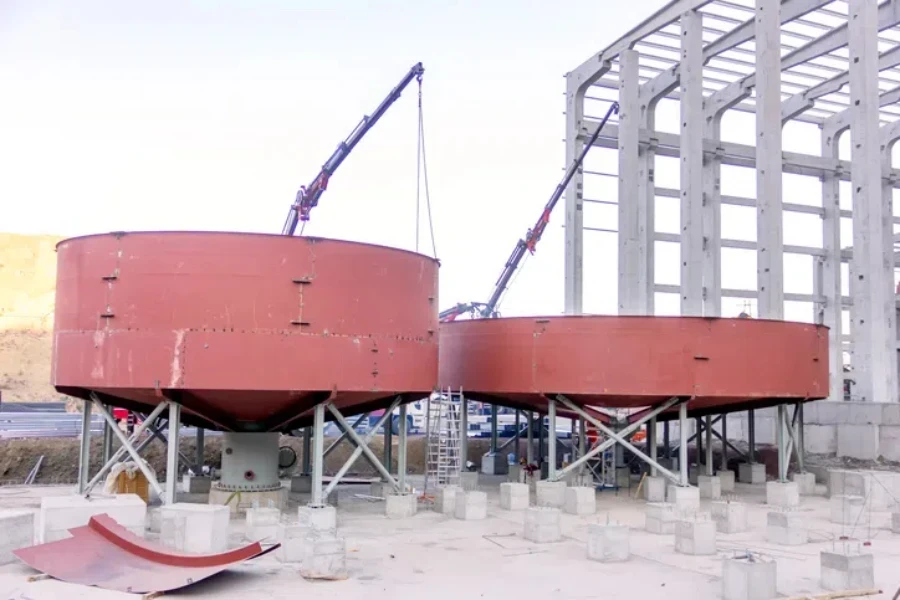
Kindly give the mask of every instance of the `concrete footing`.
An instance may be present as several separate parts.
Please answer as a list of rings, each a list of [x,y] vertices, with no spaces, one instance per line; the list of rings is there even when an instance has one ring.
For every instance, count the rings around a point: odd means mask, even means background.
[[[509,468],[507,456],[502,453],[493,454],[489,453],[482,456],[482,467],[481,472],[488,475],[504,475],[508,474]]]
[[[254,506],[269,506],[270,504],[279,510],[284,510],[287,503],[288,489],[284,487],[272,490],[260,491],[245,491],[237,492],[219,487],[218,483],[213,483],[209,495],[208,503],[212,505],[225,505],[229,506],[231,513],[236,514],[243,513]]]
[[[657,503],[666,501],[666,489],[667,481],[665,478],[657,476],[655,477],[651,476],[646,478],[645,477],[643,492],[644,490],[644,497],[647,502]]]
[[[656,534],[673,534],[675,531],[676,516],[675,505],[670,503],[648,503],[645,507],[645,527],[646,531]]]
[[[740,463],[738,470],[738,481],[750,484],[762,484],[766,482],[766,473],[764,464],[756,463]]]
[[[88,499],[79,495],[65,496],[50,496],[42,498],[38,522],[38,543],[45,543],[70,538],[69,529],[87,525],[93,515],[107,514],[119,524],[139,536],[144,536],[147,511],[145,502],[138,496],[131,493],[113,496],[93,496]]]
[[[208,494],[211,489],[212,481],[210,477],[206,476],[199,476],[188,474],[183,474],[181,489],[184,493],[191,494]]]
[[[456,498],[458,494],[463,494],[463,489],[459,486],[448,486],[438,490],[435,496],[434,510],[441,514],[453,516],[455,513]]]
[[[693,518],[677,520],[675,526],[675,549],[678,553],[694,555],[711,555],[716,553],[716,523],[704,515],[697,515]]]
[[[12,552],[19,549],[32,546],[34,542],[35,532],[34,513],[28,511],[12,510],[0,510],[0,529],[3,533],[0,537],[0,566],[14,562],[18,560]]]
[[[616,524],[591,524],[588,528],[587,551],[587,559],[603,562],[619,562],[628,560],[630,553],[629,530],[627,526]]]
[[[323,505],[307,505],[298,507],[298,523],[301,527],[305,527],[317,532],[334,532],[337,527],[337,514],[336,510],[333,506]]]
[[[470,492],[456,493],[454,513],[457,519],[466,520],[481,520],[486,518],[487,512],[487,497],[485,492],[475,491],[468,491]]]
[[[718,471],[717,475],[720,481],[720,487],[721,493],[732,493],[735,489],[735,472],[730,470],[723,471]]]
[[[699,475],[698,478],[698,488],[700,497],[709,499],[718,500],[721,496],[721,482],[718,476]]]
[[[475,491],[478,487],[478,478],[479,474],[476,472],[470,472],[466,471],[460,473],[460,485],[464,491]]]
[[[312,479],[311,475],[305,474],[301,474],[299,475],[295,475],[291,478],[290,485],[290,493],[311,493],[312,489]]]
[[[712,519],[715,523],[718,532],[727,534],[740,533],[748,530],[747,511],[746,505],[742,502],[714,501],[711,505],[711,513]]]
[[[592,487],[567,487],[564,492],[564,510],[567,514],[580,515],[588,515],[596,513],[596,490]]]
[[[700,500],[699,489],[695,487],[686,487],[674,485],[669,485],[667,489],[667,502],[674,505],[676,513],[680,515],[691,515],[697,513],[700,507]]]
[[[862,515],[865,508],[865,499],[859,496],[845,495],[836,495],[831,497],[829,501],[830,507],[830,519],[832,523],[851,525],[863,523]]]
[[[228,550],[228,535],[230,512],[226,506],[188,503],[177,503],[160,508],[160,536],[159,540],[162,544],[181,552],[192,554],[214,554]]]
[[[793,482],[782,482],[772,481],[766,483],[766,504],[778,507],[791,508],[799,506],[799,492],[798,485]]]
[[[500,505],[502,509],[515,511],[527,509],[529,507],[530,495],[529,485],[522,483],[508,483],[500,483]]]
[[[808,525],[805,517],[801,513],[786,511],[787,512],[775,511],[767,513],[767,519],[766,540],[776,544],[792,546],[806,544],[809,539],[809,534]]]
[[[348,577],[346,565],[346,544],[345,539],[332,534],[318,534],[308,536],[305,541],[303,558],[300,569],[301,576],[307,579],[320,580],[342,580]]]
[[[791,473],[791,481],[797,484],[799,493],[801,495],[816,495],[816,481],[814,473],[804,472],[806,473]]]
[[[418,497],[414,494],[388,494],[385,499],[385,516],[390,519],[399,519],[414,517],[417,512],[418,504]]]
[[[565,504],[565,491],[567,487],[564,481],[536,481],[536,504],[540,507],[549,507],[562,508]]]
[[[280,544],[279,548],[275,550],[275,556],[277,560],[283,563],[302,563],[305,555],[307,541],[312,532],[310,528],[296,524],[279,524],[276,535],[276,541]]]
[[[776,597],[777,568],[775,561],[768,557],[756,555],[752,557],[726,558],[723,563],[722,600],[770,600]]]
[[[562,537],[560,519],[560,510],[556,508],[544,507],[531,507],[525,512],[524,535],[525,539],[537,543],[546,543],[559,541]]]
[[[248,540],[255,541],[259,541],[274,542],[278,532],[278,526],[281,520],[281,512],[278,508],[270,507],[251,507],[246,510],[246,523],[245,536]]]
[[[866,589],[875,587],[874,580],[874,564],[873,555],[848,552],[834,552],[822,551],[820,558],[820,585],[827,590],[837,591]]]

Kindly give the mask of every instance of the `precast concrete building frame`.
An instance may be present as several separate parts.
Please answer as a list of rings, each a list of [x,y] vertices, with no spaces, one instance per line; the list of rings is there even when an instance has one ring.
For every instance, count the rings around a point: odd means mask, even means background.
[[[654,294],[679,293],[681,315],[720,316],[722,298],[756,298],[759,318],[784,319],[784,302],[808,302],[812,308],[811,320],[830,327],[830,400],[843,400],[844,354],[850,355],[854,400],[896,403],[898,395],[894,231],[899,220],[893,213],[893,190],[898,187],[900,171],[892,165],[892,150],[900,135],[900,0],[674,0],[567,75],[566,160],[571,162],[598,125],[591,101],[617,99],[621,106],[618,122],[606,126],[595,144],[618,152],[618,201],[585,197],[584,179],[611,175],[582,169],[573,179],[566,192],[565,251],[565,313],[583,313],[585,235],[594,234],[583,220],[586,203],[618,204],[618,314],[654,314]],[[722,288],[722,248],[755,249],[757,260],[756,291]],[[822,247],[785,245],[783,219],[789,212],[817,215],[821,219]],[[756,207],[756,241],[724,239],[721,232],[722,205]],[[782,127],[792,120],[819,126],[821,151],[818,155],[783,151]],[[788,254],[810,255],[814,269],[812,294],[785,293],[784,257]],[[782,174],[813,176],[821,182],[821,206],[783,201]],[[680,286],[656,283],[654,245],[661,241],[680,244]],[[756,169],[756,198],[722,194],[722,165]],[[755,114],[755,145],[723,141],[723,116],[731,110]],[[655,221],[657,197],[680,198],[680,234],[658,232]],[[656,157],[676,157],[680,164],[680,189],[663,188],[655,184]],[[662,100],[679,103],[678,134],[656,130],[656,109]],[[852,245],[841,245],[840,219],[852,218]],[[852,186],[852,211],[841,205],[839,186],[845,180]],[[846,132],[851,139],[849,161],[839,153],[839,141]],[[842,293],[842,262],[849,263],[849,294]],[[850,331],[842,322],[845,309],[850,312]]]

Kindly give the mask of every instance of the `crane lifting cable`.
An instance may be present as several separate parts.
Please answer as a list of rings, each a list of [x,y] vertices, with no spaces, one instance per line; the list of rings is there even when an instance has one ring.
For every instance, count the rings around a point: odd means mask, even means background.
[[[613,114],[618,114],[619,104],[614,101],[579,155],[567,169],[562,180],[556,187],[534,227],[528,230],[524,239],[519,239],[495,284],[492,295],[486,303],[474,302],[459,304],[439,313],[439,322],[452,322],[465,313],[484,318],[499,317],[498,308],[501,299],[509,287],[514,275],[526,256],[535,252],[536,245],[540,240],[548,223],[552,212],[572,178],[581,167],[588,153],[595,143],[604,127]]]
[[[432,247],[433,257],[437,258],[436,244],[433,225],[427,167],[425,148],[424,119],[422,96],[422,83],[420,78],[419,82],[418,105],[418,125],[417,158],[416,203],[415,252],[419,251],[420,200],[421,183],[423,180],[428,223]]]
[[[326,190],[330,178],[365,135],[373,127],[413,80],[419,81],[420,87],[424,71],[422,63],[416,63],[380,104],[371,115],[365,115],[350,134],[337,148],[325,163],[318,174],[310,184],[299,189],[283,226],[282,235],[293,236],[299,222],[306,223],[310,218],[310,212],[317,205],[322,193]]]

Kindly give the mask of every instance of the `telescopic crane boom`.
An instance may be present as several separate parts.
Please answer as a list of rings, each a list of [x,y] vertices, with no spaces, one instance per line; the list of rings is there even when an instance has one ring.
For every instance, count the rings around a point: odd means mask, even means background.
[[[524,239],[519,239],[496,283],[492,295],[486,303],[475,302],[457,305],[440,313],[439,318],[440,322],[451,322],[463,314],[470,313],[483,318],[498,317],[497,307],[511,280],[527,251],[533,254],[537,243],[539,242],[548,223],[552,212],[569,183],[583,163],[586,156],[598,138],[601,131],[613,114],[619,112],[619,103],[613,102],[590,139],[584,147],[580,154],[568,168],[562,180],[556,187],[534,227],[528,230]]]
[[[327,188],[328,180],[366,134],[379,120],[395,101],[399,98],[406,87],[414,80],[421,84],[424,68],[421,62],[413,66],[396,87],[392,90],[371,115],[365,115],[346,139],[340,143],[335,151],[322,167],[315,179],[307,186],[301,186],[291,207],[282,230],[282,235],[294,235],[299,221],[308,221],[310,217],[310,212],[318,203],[319,198]]]

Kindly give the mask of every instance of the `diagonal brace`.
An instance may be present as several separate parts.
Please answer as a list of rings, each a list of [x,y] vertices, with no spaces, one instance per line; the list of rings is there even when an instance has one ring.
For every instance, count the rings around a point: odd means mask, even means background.
[[[378,459],[368,446],[374,432],[388,419],[400,402],[399,398],[392,403],[379,420],[378,425],[368,432],[365,441],[353,430],[340,412],[330,403],[325,405],[349,437],[356,447],[355,451],[331,481],[325,491],[325,498],[333,490],[341,478],[360,455],[364,454],[370,462],[382,476],[394,489],[398,489],[398,483],[390,473]]]
[[[348,437],[347,431],[342,430],[342,434],[337,440],[330,444],[328,448],[324,451],[323,458],[327,457],[330,454]],[[356,420],[352,425],[354,429],[360,425],[363,421],[368,418],[370,413],[366,412],[359,416]]]

